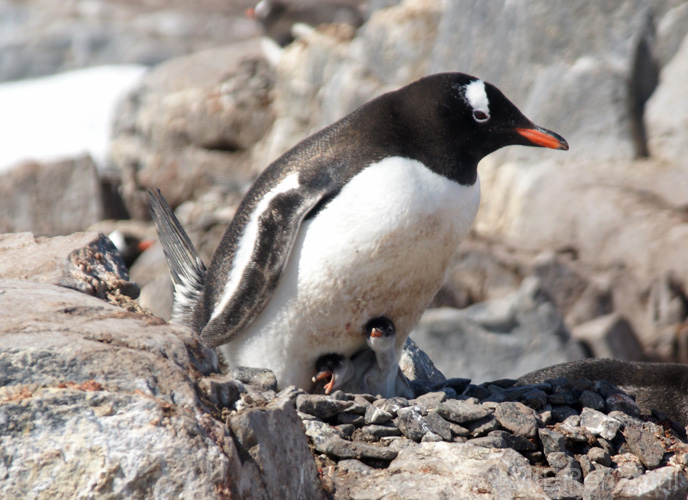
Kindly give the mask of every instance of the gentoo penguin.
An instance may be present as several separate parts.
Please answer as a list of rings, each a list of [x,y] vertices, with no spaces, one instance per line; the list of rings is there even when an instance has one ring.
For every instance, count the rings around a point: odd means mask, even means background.
[[[629,394],[634,395],[639,408],[646,414],[650,414],[651,410],[660,410],[684,426],[688,426],[688,365],[672,363],[636,362],[595,358],[562,363],[526,374],[518,379],[518,385],[533,384],[560,377],[575,379],[585,378],[594,381],[604,380],[612,383]]]
[[[344,387],[351,380],[355,373],[354,365],[351,360],[340,354],[331,353],[321,356],[316,362],[316,375],[311,379],[314,384],[321,383],[324,394],[329,394],[333,391]]]
[[[305,389],[311,385],[317,359],[328,352],[349,357],[366,345],[364,326],[373,318],[384,316],[394,322],[397,360],[410,331],[441,285],[452,254],[473,223],[481,197],[476,165],[484,156],[506,145],[526,145],[568,150],[564,138],[532,123],[494,86],[464,73],[446,73],[429,76],[368,102],[344,118],[302,141],[267,167],[247,193],[212,258],[207,270],[162,196],[151,192],[152,211],[175,283],[174,321],[193,327],[218,353],[227,365],[261,367],[273,370],[281,388],[292,384]]]
[[[284,47],[305,31],[301,26],[311,29],[325,23],[340,23],[358,27],[363,24],[367,2],[362,0],[263,0],[256,4],[255,8],[247,9],[246,16],[256,20],[261,26],[265,35],[273,40],[280,46]]]
[[[314,383],[321,381],[327,382],[322,386],[326,395],[338,388],[349,393],[362,393],[379,394],[384,397],[399,396],[413,398],[414,394],[399,367],[395,344],[395,332],[394,324],[387,318],[381,317],[372,319],[365,327],[366,347],[354,354],[350,359],[338,354],[327,354],[319,358],[316,363],[317,374],[313,379]]]
[[[373,361],[363,374],[362,382],[365,387],[365,392],[372,394],[379,394],[385,397],[400,396],[413,398],[414,394],[399,367],[399,359],[396,347],[396,332],[393,322],[387,318],[382,317],[371,320],[365,327],[367,345],[375,355]]]

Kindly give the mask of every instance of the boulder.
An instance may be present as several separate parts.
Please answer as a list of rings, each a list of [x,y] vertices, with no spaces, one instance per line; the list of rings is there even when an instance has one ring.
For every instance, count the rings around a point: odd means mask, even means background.
[[[317,471],[290,397],[279,398],[261,408],[237,414],[232,420],[231,431],[223,422],[213,402],[205,397],[197,384],[217,371],[217,357],[188,330],[151,316],[133,313],[73,290],[42,283],[0,279],[0,417],[3,472],[0,489],[4,498],[24,498],[46,495],[56,498],[71,498],[75,496],[217,498],[323,498]]]
[[[523,373],[558,362],[583,358],[583,352],[579,345],[572,340],[556,308],[547,295],[543,294],[536,277],[525,280],[518,291],[507,297],[477,304],[462,310],[446,308],[428,310],[411,334],[412,338],[430,357],[442,373],[454,376],[466,377],[479,381],[508,377],[516,377]]]
[[[102,218],[103,212],[100,181],[96,166],[90,156],[81,156],[76,158],[55,161],[37,162],[27,162],[0,173],[0,233],[30,231],[40,236],[66,235],[78,231],[82,231]]]
[[[146,188],[159,188],[173,207],[214,185],[223,192],[240,191],[252,178],[250,147],[264,135],[272,124],[273,116],[271,108],[272,73],[260,53],[258,41],[252,40],[220,48],[203,51],[164,63],[149,72],[121,104],[114,124],[110,152],[110,161],[121,177],[123,197],[130,213],[134,217],[148,219]]]

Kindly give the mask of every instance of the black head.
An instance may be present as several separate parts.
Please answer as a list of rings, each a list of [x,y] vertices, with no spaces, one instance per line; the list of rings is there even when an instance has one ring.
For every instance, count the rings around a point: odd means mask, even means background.
[[[394,323],[386,317],[377,317],[369,321],[364,328],[366,337],[390,337],[395,335],[396,331]]]
[[[391,123],[396,123],[395,131],[405,151],[406,156],[419,160],[442,175],[454,179],[463,184],[473,184],[477,177],[477,164],[485,156],[505,146],[512,145],[525,145],[567,150],[569,145],[561,136],[534,124],[496,87],[472,76],[460,73],[444,73],[426,77],[383,97],[383,103],[388,106],[387,119]]]

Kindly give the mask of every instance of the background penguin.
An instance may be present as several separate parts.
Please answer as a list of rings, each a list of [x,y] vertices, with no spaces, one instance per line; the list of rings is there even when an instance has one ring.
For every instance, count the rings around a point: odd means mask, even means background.
[[[519,385],[533,384],[560,377],[575,379],[585,378],[592,381],[604,380],[610,382],[636,398],[636,402],[644,414],[650,414],[653,409],[662,411],[683,426],[688,426],[688,366],[676,363],[633,362],[610,359],[600,359],[596,358],[563,363],[531,372],[517,379]]]
[[[328,352],[349,357],[366,345],[363,328],[373,318],[385,316],[396,326],[395,345],[397,359],[407,336],[441,285],[451,256],[473,223],[481,199],[476,165],[484,156],[506,145],[525,145],[567,150],[567,142],[555,133],[534,125],[494,86],[461,72],[432,75],[372,100],[339,121],[308,138],[280,157],[260,175],[241,203],[207,270],[160,193],[152,193],[152,211],[176,286],[173,320],[190,326],[213,346],[228,366],[252,366],[273,369],[280,386],[311,387],[317,359]]]

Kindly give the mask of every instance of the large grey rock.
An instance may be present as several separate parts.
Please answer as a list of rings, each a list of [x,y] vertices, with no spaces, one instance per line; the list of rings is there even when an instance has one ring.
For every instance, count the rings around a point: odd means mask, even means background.
[[[42,236],[66,235],[76,231],[82,231],[102,218],[103,212],[100,181],[96,167],[90,156],[83,156],[72,159],[46,162],[26,162],[0,174],[0,232],[19,232],[30,231]]]
[[[506,298],[478,304],[463,310],[445,309],[428,310],[410,336],[433,360],[437,367],[445,374],[470,378],[479,382],[509,377],[516,377],[525,372],[560,361],[579,359],[584,356],[579,346],[571,340],[554,305],[544,294],[540,294],[537,280],[526,280],[519,291]]]
[[[291,400],[286,397],[262,407],[234,414],[231,433],[211,404],[207,405],[198,384],[218,370],[216,355],[185,328],[168,324],[151,316],[131,313],[96,298],[61,287],[28,281],[0,280],[0,440],[2,471],[0,494],[3,498],[28,498],[46,496],[58,499],[79,497],[140,498],[323,498],[316,470]]]
[[[652,154],[676,164],[685,166],[685,159],[688,152],[688,135],[685,124],[688,119],[688,104],[683,96],[683,91],[688,84],[688,37],[684,36],[683,41],[678,51],[663,70],[661,77],[662,83],[648,103],[647,114],[648,131],[650,139],[650,150]],[[681,7],[685,21],[688,21],[688,6],[684,3]]]
[[[508,498],[525,497],[535,499],[547,498],[537,480],[531,473],[527,460],[512,449],[492,449],[469,444],[436,442],[432,443],[422,443],[416,446],[402,448],[387,469],[379,470],[367,475],[356,475],[339,469],[335,474],[334,481],[336,486],[335,499],[393,498],[406,500],[434,498],[438,499],[459,498],[471,499],[486,498]]]
[[[212,186],[235,192],[250,180],[252,175],[249,148],[264,135],[272,124],[273,116],[271,108],[272,73],[260,53],[258,41],[251,40],[174,59],[162,64],[143,77],[140,83],[121,104],[114,124],[110,152],[110,160],[121,176],[123,197],[131,215],[147,219],[147,196],[143,188],[160,188],[172,207]]]

